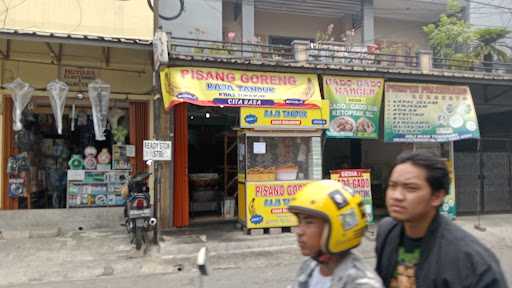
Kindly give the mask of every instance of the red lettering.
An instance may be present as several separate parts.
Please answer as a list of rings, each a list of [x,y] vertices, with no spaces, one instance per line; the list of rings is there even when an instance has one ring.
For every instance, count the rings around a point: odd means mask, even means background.
[[[289,196],[293,196],[298,192],[304,187],[304,184],[298,184],[296,185],[289,185],[287,188],[287,195]]]
[[[281,185],[257,185],[255,189],[256,191],[256,197],[280,197],[284,196],[285,190],[283,186]]]

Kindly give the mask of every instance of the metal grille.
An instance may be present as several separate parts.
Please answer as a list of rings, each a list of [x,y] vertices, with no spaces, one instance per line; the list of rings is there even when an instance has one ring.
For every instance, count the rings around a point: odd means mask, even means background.
[[[496,212],[512,212],[512,139],[504,138],[485,138],[480,140],[480,147],[477,141],[463,141],[455,144],[455,163],[456,185],[457,208],[459,212],[476,212],[480,203],[480,211],[489,213]]]

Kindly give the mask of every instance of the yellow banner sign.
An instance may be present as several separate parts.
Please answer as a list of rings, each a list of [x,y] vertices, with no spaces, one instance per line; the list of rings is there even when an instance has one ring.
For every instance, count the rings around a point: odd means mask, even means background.
[[[225,69],[209,68],[175,67],[162,69],[160,73],[163,98],[166,109],[170,109],[173,105],[184,102],[205,106],[266,107],[285,107],[316,108],[320,106],[321,98],[317,76],[313,74],[294,74],[259,72],[229,70]]]
[[[363,208],[369,223],[374,223],[373,207],[371,191],[371,173],[369,169],[343,169],[341,170],[335,170],[331,171],[331,179],[340,182],[344,185],[353,189],[353,191],[361,196],[363,203]]]
[[[262,228],[289,227],[298,225],[297,218],[292,214],[288,210],[289,203],[296,193],[302,189],[304,185],[310,183],[310,181],[294,181],[292,182],[252,182],[247,183],[247,203],[246,207],[247,217],[247,228]]]
[[[281,108],[262,108],[242,107],[240,110],[240,126],[243,128],[268,128],[272,129],[281,128],[327,128],[329,123],[329,105],[328,101],[323,100],[320,109]]]

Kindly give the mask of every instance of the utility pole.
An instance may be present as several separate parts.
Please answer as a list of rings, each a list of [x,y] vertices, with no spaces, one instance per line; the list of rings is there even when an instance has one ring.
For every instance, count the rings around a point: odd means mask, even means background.
[[[157,140],[160,140],[161,131],[161,127],[160,123],[161,119],[161,106],[162,100],[158,96],[160,95],[159,84],[159,68],[154,61],[153,74],[153,89],[155,97],[153,98],[154,122],[154,135]],[[161,166],[160,161],[154,161],[155,183],[154,216],[158,221],[157,225],[155,225],[153,240],[154,244],[158,244],[159,237],[160,223],[161,220],[159,216],[160,212],[161,186]],[[159,29],[159,0],[153,0],[153,27],[154,37]]]

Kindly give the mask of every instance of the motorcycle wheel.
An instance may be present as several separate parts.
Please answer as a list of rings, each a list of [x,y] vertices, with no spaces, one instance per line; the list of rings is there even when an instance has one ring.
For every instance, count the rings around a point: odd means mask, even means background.
[[[143,240],[143,227],[135,227],[135,242],[136,250],[140,250],[142,246]]]

